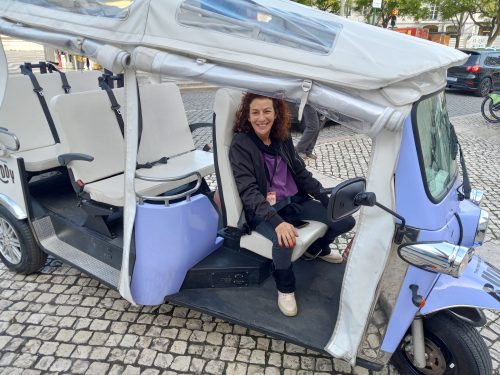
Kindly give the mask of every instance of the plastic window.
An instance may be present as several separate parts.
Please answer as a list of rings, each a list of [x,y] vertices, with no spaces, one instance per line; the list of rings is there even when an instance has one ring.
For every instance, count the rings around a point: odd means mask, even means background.
[[[416,109],[416,125],[418,133],[418,145],[420,149],[421,162],[425,177],[424,181],[431,199],[436,202],[441,200],[450,189],[457,171],[456,155],[453,155],[453,143],[454,141],[448,116],[444,93],[443,92],[427,98],[419,102]]]
[[[134,0],[18,0],[19,2],[46,8],[51,8],[59,11],[63,11],[85,15],[112,18],[125,18],[128,14],[128,9]]]
[[[176,18],[180,24],[205,30],[210,29],[224,33],[253,39],[322,54],[330,53],[341,29],[340,24],[324,20],[320,22],[310,15],[306,16],[294,13],[286,13],[278,9],[264,6],[250,0],[185,0],[181,4]]]

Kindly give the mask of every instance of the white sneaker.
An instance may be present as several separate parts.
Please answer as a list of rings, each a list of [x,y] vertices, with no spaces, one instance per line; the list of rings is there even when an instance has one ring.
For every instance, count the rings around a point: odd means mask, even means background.
[[[280,310],[284,315],[289,316],[296,316],[297,314],[297,306],[295,298],[294,293],[282,293],[278,291],[278,306]]]
[[[339,252],[331,250],[330,254],[323,256],[319,256],[319,258],[327,262],[332,263],[337,263],[335,264],[341,263],[344,261],[343,257]]]

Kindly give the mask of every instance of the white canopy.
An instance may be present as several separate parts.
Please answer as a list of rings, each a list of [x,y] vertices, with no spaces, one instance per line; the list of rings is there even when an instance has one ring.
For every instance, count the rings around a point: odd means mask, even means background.
[[[126,123],[127,155],[125,163],[126,201],[124,216],[124,255],[119,289],[123,296],[133,302],[129,289],[128,254],[135,213],[134,175],[137,149],[137,100],[135,86],[135,70],[171,75],[180,78],[193,79],[284,96],[303,105],[306,100],[342,123],[346,123],[370,135],[373,142],[367,189],[376,193],[377,201],[394,210],[393,177],[399,151],[402,125],[414,102],[424,95],[436,92],[446,85],[446,69],[464,62],[467,56],[459,51],[431,42],[338,17],[284,0],[141,0],[119,1],[87,0],[76,1],[54,0],[2,0],[0,4],[0,33],[52,45],[60,49],[89,56],[116,73],[125,69],[126,87]],[[354,362],[376,294],[376,289],[391,249],[394,220],[392,216],[374,210],[362,209],[355,239],[345,274],[338,321],[332,338],[326,348],[332,355]],[[367,256],[367,249],[377,257]]]
[[[293,2],[282,0],[147,0],[121,1],[129,8],[100,5],[104,1],[67,2],[59,0],[3,0],[0,5],[0,16],[27,26],[85,37],[106,44],[122,44],[124,49],[130,51],[137,46],[144,46],[209,60],[228,66],[307,79],[343,90],[379,103],[400,106],[414,102],[423,94],[432,93],[445,85],[446,68],[463,62],[466,56],[458,51],[439,44],[328,14]]]

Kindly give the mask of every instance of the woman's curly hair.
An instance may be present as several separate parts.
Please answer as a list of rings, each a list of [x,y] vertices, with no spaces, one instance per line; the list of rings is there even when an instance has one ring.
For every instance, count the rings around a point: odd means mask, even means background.
[[[288,132],[291,125],[291,118],[287,103],[282,99],[278,99],[248,92],[243,97],[239,108],[236,114],[235,123],[233,127],[233,132],[238,133],[251,133],[253,130],[251,123],[249,121],[249,111],[251,102],[255,99],[263,98],[272,100],[276,117],[271,130],[270,136],[275,139],[284,140],[288,138],[289,134]]]

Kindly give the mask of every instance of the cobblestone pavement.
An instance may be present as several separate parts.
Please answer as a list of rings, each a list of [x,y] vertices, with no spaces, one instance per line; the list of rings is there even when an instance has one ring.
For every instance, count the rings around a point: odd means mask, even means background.
[[[16,275],[0,264],[0,374],[43,374],[54,373],[77,374],[262,374],[267,375],[398,374],[391,366],[378,374],[359,368],[352,369],[346,363],[291,344],[192,310],[168,304],[155,307],[134,307],[121,298],[118,293],[55,259],[50,259],[40,273],[28,276]],[[486,123],[476,114],[452,118],[466,154],[472,184],[487,193],[484,204],[491,214],[491,221],[487,235],[487,247],[483,255],[500,267],[500,254],[493,252],[500,247],[500,206],[496,198],[500,193],[500,128]],[[372,141],[341,126],[333,126],[323,129],[315,151],[318,160],[308,160],[309,167],[331,177],[342,179],[366,174]],[[183,94],[190,123],[212,121],[213,92],[187,92]],[[488,324],[480,330],[493,356],[494,374],[500,374],[500,319],[497,314],[487,311]],[[467,97],[450,96],[450,113],[460,115]],[[196,130],[195,137],[199,147],[212,142],[208,130]],[[351,235],[349,234],[335,242],[334,247],[342,249]],[[215,178],[210,178],[210,185],[215,187]],[[301,134],[294,132],[293,136],[296,140]]]

